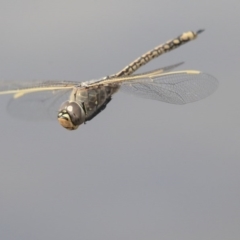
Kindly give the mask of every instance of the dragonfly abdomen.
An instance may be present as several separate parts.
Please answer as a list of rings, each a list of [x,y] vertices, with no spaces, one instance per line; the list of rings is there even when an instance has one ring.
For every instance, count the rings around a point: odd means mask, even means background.
[[[182,34],[176,38],[166,42],[166,43],[160,45],[149,51],[131,63],[122,70],[116,74],[115,73],[114,77],[118,77],[129,76],[142,66],[146,64],[153,59],[157,57],[182,45],[196,38],[198,34],[200,34],[204,30],[200,30],[196,32],[190,31]]]

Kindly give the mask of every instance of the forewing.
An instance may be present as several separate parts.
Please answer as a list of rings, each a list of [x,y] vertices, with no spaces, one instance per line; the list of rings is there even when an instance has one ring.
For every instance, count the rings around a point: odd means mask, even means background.
[[[120,90],[139,96],[146,98],[174,104],[184,104],[197,101],[206,97],[212,94],[216,90],[218,85],[218,81],[212,76],[205,73],[200,72],[196,71],[181,71],[177,72],[171,72],[167,74],[150,74],[147,78],[146,76],[141,79],[138,79],[130,81],[124,81],[122,82]]]
[[[7,106],[7,110],[11,116],[27,120],[33,121],[43,120],[56,119],[58,110],[61,103],[69,98],[70,93],[76,84],[75,82],[57,81],[36,82],[28,83],[15,83],[6,81],[0,83],[0,95],[11,94],[12,98],[9,102]]]

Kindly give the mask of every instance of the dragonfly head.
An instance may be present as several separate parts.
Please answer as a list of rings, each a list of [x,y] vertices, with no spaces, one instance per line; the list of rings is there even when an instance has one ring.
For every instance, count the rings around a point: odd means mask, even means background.
[[[78,128],[85,120],[85,113],[81,106],[75,102],[73,102],[65,101],[61,106],[58,113],[58,120],[61,125],[65,128],[69,130],[74,130]]]

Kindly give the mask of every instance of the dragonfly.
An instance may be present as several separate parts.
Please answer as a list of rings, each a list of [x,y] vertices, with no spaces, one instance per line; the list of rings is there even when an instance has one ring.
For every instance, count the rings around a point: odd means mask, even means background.
[[[206,73],[194,70],[189,70],[173,71],[173,69],[181,65],[183,62],[138,74],[134,73],[141,67],[157,57],[197,38],[197,36],[205,30],[200,30],[196,31],[188,31],[175,38],[164,43],[147,52],[132,62],[120,71],[116,73],[99,79],[82,82],[68,81],[46,81],[17,83],[11,82],[0,82],[0,95],[8,94],[13,96],[7,107],[10,114],[17,117],[22,117],[28,120],[46,118],[50,116],[58,120],[61,126],[69,130],[76,130],[80,125],[89,121],[103,111],[112,99],[112,96],[120,90],[145,98],[179,105],[194,102],[202,99],[210,95],[217,89],[218,81],[212,76]]]

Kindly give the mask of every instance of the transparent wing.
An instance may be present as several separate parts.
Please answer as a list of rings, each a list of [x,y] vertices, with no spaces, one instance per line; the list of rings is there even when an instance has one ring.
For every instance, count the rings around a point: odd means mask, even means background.
[[[216,79],[209,75],[204,73],[193,74],[185,73],[175,73],[167,75],[150,77],[147,82],[145,79],[131,83],[124,82],[120,89],[126,92],[145,98],[152,99],[164,102],[175,104],[184,104],[197,101],[206,97],[210,95],[217,89],[218,83]]]
[[[157,70],[146,74],[134,75],[129,77],[110,79],[101,82],[106,85],[113,84],[120,84],[121,86],[120,90],[139,96],[146,98],[174,104],[184,104],[192,102],[197,101],[206,97],[213,93],[217,88],[218,82],[213,76],[197,71],[180,71],[165,73],[159,73],[159,70]]]
[[[79,84],[78,82],[62,81],[51,81],[31,82],[21,82],[1,81],[0,84],[0,95],[12,94],[14,98],[17,98],[29,93],[38,92],[49,91],[53,91],[71,89],[75,86]]]
[[[64,101],[68,100],[72,90],[68,89],[66,90],[45,91],[39,92],[32,92],[24,95],[18,98],[12,98],[8,103],[7,108],[7,112],[13,117],[31,121],[56,120],[59,107]]]
[[[57,114],[59,107],[61,103],[69,98],[70,93],[74,87],[77,83],[73,82],[59,81],[35,82],[29,83],[17,83],[9,82],[5,81],[0,83],[0,95],[9,94],[13,96],[9,102],[7,106],[7,110],[10,115],[19,118],[32,121],[56,119]]]

